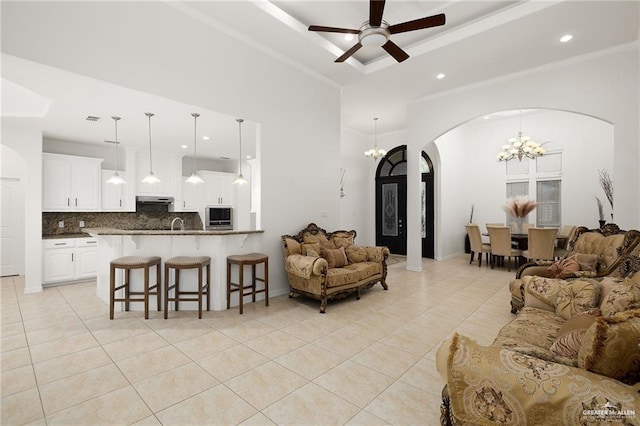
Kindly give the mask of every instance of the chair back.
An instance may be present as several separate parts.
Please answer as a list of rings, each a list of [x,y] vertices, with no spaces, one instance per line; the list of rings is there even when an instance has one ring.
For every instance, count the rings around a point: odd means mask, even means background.
[[[555,242],[558,231],[558,228],[542,228],[530,227],[528,230],[528,259],[550,260],[554,260]]]
[[[563,225],[560,231],[559,230],[558,238],[563,238],[563,242],[562,246],[559,246],[560,248],[567,249],[569,244],[569,243],[573,237],[577,229],[577,226],[573,225]]]
[[[497,256],[511,256],[512,251],[511,246],[511,232],[510,227],[506,226],[493,226],[487,225],[491,247],[491,254]]]
[[[468,234],[469,235],[470,245],[472,251],[478,253],[482,253],[482,238],[479,226],[476,224],[470,223],[465,226]]]

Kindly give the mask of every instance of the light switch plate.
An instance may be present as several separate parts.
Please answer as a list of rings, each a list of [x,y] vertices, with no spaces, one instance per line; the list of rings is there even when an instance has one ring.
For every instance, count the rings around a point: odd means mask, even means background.
[[[59,221],[58,224],[59,228],[64,228],[64,221]]]

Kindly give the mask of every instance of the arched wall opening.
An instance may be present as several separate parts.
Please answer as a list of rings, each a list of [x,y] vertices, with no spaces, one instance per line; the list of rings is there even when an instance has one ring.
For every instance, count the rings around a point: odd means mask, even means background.
[[[424,147],[427,151],[436,150],[438,209],[436,213],[439,235],[447,238],[436,238],[437,258],[445,259],[463,251],[464,233],[463,225],[471,220],[481,226],[489,222],[506,222],[506,214],[502,208],[508,196],[507,185],[527,188],[528,198],[537,199],[536,190],[538,182],[559,181],[560,191],[560,224],[588,225],[595,228],[598,224],[598,212],[595,196],[605,203],[606,219],[610,220],[611,209],[599,184],[598,175],[599,170],[606,170],[613,175],[613,125],[604,120],[578,113],[546,109],[525,109],[520,115],[520,110],[502,111],[483,115],[463,123],[446,132]],[[520,129],[548,149],[547,157],[540,160],[511,160],[512,164],[497,161],[496,156],[508,139],[515,136]],[[544,212],[536,209],[528,216],[528,221],[535,224]],[[462,234],[461,239],[448,236]],[[552,162],[553,168],[545,167]]]

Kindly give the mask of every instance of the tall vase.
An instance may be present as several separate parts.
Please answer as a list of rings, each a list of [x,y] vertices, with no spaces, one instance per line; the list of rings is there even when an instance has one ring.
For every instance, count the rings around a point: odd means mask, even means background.
[[[522,217],[517,217],[515,218],[516,228],[516,234],[524,234],[523,226],[524,220],[524,218]]]

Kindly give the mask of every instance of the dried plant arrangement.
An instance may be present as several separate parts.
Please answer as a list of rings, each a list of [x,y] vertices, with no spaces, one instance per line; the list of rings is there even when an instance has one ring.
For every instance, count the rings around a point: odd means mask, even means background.
[[[604,221],[604,210],[602,201],[597,197],[594,197],[596,201],[598,209],[599,219],[600,221]]]
[[[523,196],[519,196],[515,197],[509,198],[503,208],[506,212],[517,218],[523,218],[527,216],[530,212],[534,210],[539,203],[538,203]]]
[[[614,193],[613,180],[606,169],[598,170],[598,176],[601,188],[605,194],[610,205],[612,210],[611,217],[613,222],[613,199]]]

